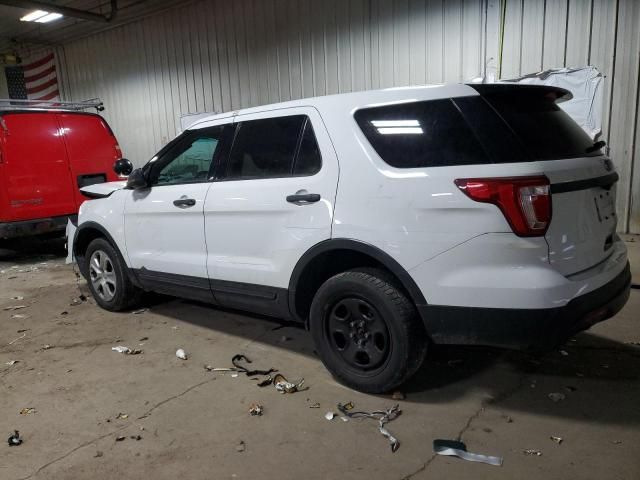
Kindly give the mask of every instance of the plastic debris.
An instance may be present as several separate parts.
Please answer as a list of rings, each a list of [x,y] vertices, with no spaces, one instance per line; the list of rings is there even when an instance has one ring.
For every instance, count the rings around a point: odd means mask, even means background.
[[[12,299],[11,300],[17,301],[21,301],[25,299],[24,298],[23,296],[15,296],[10,298]]]
[[[188,358],[188,356],[186,352],[181,348],[177,350],[175,354],[177,358],[181,359],[182,360],[187,360]]]
[[[384,427],[387,423],[397,418],[402,412],[397,404],[383,411],[363,412],[365,411],[352,411],[347,409],[345,405],[339,403],[337,406],[338,410],[345,416],[351,418],[372,418],[378,420],[378,430],[390,443],[391,450],[394,454],[398,449],[401,443]]]
[[[460,441],[436,439],[433,443],[433,449],[435,454],[447,456],[455,456],[468,461],[484,463],[496,466],[502,466],[503,462],[503,457],[490,456],[468,452],[464,443]]]
[[[244,452],[246,448],[246,445],[244,441],[240,441],[238,445],[236,445],[236,451],[239,452]]]
[[[130,416],[128,414],[122,413],[118,413],[116,417],[117,420],[122,419],[126,419]]]
[[[563,438],[558,436],[550,436],[550,439],[558,444],[561,444],[563,442]]]
[[[522,451],[525,455],[536,456],[542,456],[542,452],[540,450],[532,449],[526,449]]]
[[[232,357],[232,363],[236,370],[236,371],[244,373],[248,376],[263,375],[269,375],[278,371],[272,368],[266,370],[260,370],[258,369],[254,370],[250,370],[245,366],[240,364],[240,362],[252,363],[252,361],[244,355],[240,354],[237,354]]]
[[[16,305],[14,306],[9,306],[4,308],[3,310],[6,311],[13,311],[23,309],[28,307],[25,305]]]
[[[334,417],[335,419],[336,414],[333,412],[330,411],[325,414],[325,419],[329,420],[333,420]]]
[[[13,319],[24,319],[28,318],[28,315],[20,314],[12,314],[11,317]]]
[[[124,436],[117,436],[115,439],[116,442],[120,442],[125,440],[127,438]]]
[[[20,415],[25,415],[37,413],[36,409],[32,407],[25,407],[20,410]]]
[[[552,392],[554,393],[549,393],[548,396],[554,403],[556,403],[565,399],[566,398],[565,394],[558,392]]]
[[[149,340],[149,337],[143,337],[139,339],[139,342],[143,342]]]
[[[144,313],[148,311],[148,308],[140,308],[142,309],[138,309],[131,312],[132,314],[137,315]]]
[[[310,405],[309,404],[309,408],[315,409],[319,409],[320,408],[320,404],[321,403],[318,402],[314,403]]]
[[[395,400],[403,400],[406,398],[404,393],[399,391],[397,391],[392,394],[392,399]]]
[[[143,353],[143,351],[139,349],[132,349],[128,347],[124,346],[115,346],[117,347],[112,347],[111,350],[116,352],[119,353],[127,355],[137,355]]]
[[[235,372],[236,370],[235,368],[221,367],[220,368],[211,366],[212,365],[205,365],[204,368],[206,371],[213,372]]]
[[[48,350],[53,348],[53,346],[49,344],[46,344],[41,347],[41,350]]]
[[[10,361],[5,363],[5,365],[10,366],[12,366],[20,362],[17,360],[12,360]]]
[[[264,410],[263,406],[257,403],[252,403],[249,409],[249,412],[251,416],[260,416],[262,415]]]
[[[294,393],[300,391],[306,390],[308,388],[302,388],[305,380],[303,379],[296,383],[289,382],[283,375],[278,374],[273,378],[273,382],[277,391],[281,393]]]
[[[10,447],[14,446],[18,446],[22,444],[23,443],[23,439],[21,438],[18,430],[14,430],[14,433],[8,437],[8,444]]]
[[[134,440],[139,441],[143,438],[141,435],[133,435],[129,437]]]
[[[272,384],[273,382],[273,377],[270,375],[263,380],[258,383],[257,384],[258,387],[264,387]]]

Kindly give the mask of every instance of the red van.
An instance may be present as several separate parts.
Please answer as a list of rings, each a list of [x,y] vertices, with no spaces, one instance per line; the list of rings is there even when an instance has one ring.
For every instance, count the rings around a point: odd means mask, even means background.
[[[121,157],[120,147],[111,129],[105,120],[99,115],[80,111],[56,109],[7,108],[0,105],[0,240],[59,231],[63,232],[69,218],[74,219],[82,202],[86,199],[79,191],[80,187],[119,179],[112,168],[115,161]]]

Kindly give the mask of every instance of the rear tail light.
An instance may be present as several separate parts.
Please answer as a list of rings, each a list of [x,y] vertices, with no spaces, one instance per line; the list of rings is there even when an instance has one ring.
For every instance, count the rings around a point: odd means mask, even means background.
[[[534,176],[531,177],[477,178],[455,180],[455,184],[470,198],[475,201],[494,204],[501,210],[512,229],[518,236],[541,236],[545,234],[551,220],[552,213],[551,206],[551,197],[549,187],[549,179],[545,176]]]

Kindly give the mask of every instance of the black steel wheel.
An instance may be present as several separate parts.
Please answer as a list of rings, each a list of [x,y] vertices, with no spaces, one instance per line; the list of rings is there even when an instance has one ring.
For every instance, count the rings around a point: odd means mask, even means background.
[[[332,277],[323,284],[315,295],[310,311],[310,329],[319,355],[330,372],[343,383],[355,389],[372,393],[382,393],[395,388],[406,381],[421,365],[426,354],[427,340],[423,326],[412,303],[397,285],[395,279],[380,269],[363,269],[344,272]]]

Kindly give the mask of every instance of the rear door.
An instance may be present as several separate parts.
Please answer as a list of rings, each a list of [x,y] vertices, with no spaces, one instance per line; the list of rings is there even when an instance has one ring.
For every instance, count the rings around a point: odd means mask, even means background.
[[[118,180],[117,176],[113,171],[113,163],[122,156],[116,139],[106,121],[96,114],[76,113],[57,113],[58,119],[68,153],[71,172],[75,187],[74,192],[75,200],[78,207],[86,198],[80,193],[79,188],[92,184]]]
[[[294,265],[310,247],[331,237],[331,230],[338,177],[338,163],[328,135],[317,111],[311,108],[293,108],[238,116],[234,142],[227,164],[209,191],[204,208],[208,271],[216,299],[223,305],[257,311],[267,314],[279,314],[277,309],[287,302],[281,293],[287,288]]]
[[[557,103],[563,99],[563,90],[541,87],[515,87],[508,85],[473,85],[502,118],[526,151],[532,166],[549,177],[552,200],[552,219],[545,236],[549,249],[549,260],[558,271],[566,276],[581,272],[605,260],[612,252],[617,222],[615,210],[615,186],[618,176],[613,169],[613,164],[600,150],[578,124],[567,115]]]
[[[60,216],[76,213],[77,209],[74,193],[74,188],[61,129],[54,113],[42,112],[17,113],[3,114],[5,129],[5,144],[2,169],[8,204],[4,221],[15,221],[36,219]]]

